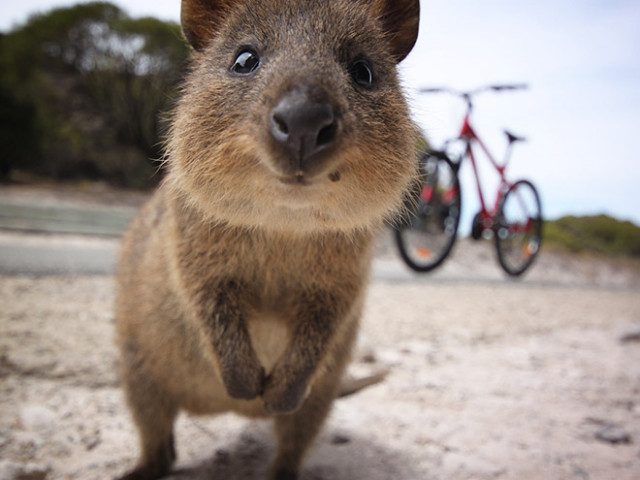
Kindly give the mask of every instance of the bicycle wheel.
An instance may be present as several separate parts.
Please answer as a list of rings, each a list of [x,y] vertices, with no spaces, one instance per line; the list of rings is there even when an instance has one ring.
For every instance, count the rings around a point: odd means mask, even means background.
[[[433,155],[426,153],[421,162],[421,184],[415,197],[409,215],[395,230],[395,239],[400,255],[409,267],[418,272],[428,272],[439,266],[449,254],[455,242],[460,218],[461,206],[461,194],[457,171],[453,163],[446,157]]]
[[[519,276],[529,268],[537,256],[541,246],[543,221],[542,216],[540,197],[534,185],[529,180],[519,180],[510,187],[504,196],[499,207],[496,219],[495,232],[496,249],[499,263],[506,273],[512,276]]]

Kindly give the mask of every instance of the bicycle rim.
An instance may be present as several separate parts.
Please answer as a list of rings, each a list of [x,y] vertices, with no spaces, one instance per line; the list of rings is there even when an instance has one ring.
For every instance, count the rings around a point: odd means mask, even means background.
[[[416,201],[416,205],[409,220],[396,230],[396,242],[402,257],[409,267],[418,272],[426,272],[432,270],[441,264],[449,254],[456,239],[460,216],[461,204],[460,188],[456,172],[450,160],[428,155],[422,163],[422,186],[419,197]]]
[[[539,253],[542,237],[542,215],[540,197],[532,183],[526,180],[520,180],[512,185],[505,195],[499,209],[495,230],[495,234],[497,254],[500,265],[509,275],[518,276],[525,272],[531,265]]]

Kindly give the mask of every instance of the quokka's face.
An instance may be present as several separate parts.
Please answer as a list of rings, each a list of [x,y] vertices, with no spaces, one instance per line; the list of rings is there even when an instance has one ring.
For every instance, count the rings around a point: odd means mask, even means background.
[[[300,0],[288,2],[266,1],[243,2],[233,8],[213,37],[194,53],[193,69],[188,78],[176,114],[170,141],[171,167],[178,186],[196,201],[197,205],[213,217],[233,224],[303,232],[332,229],[349,230],[374,225],[396,208],[416,169],[415,134],[397,79],[396,62],[381,25],[359,1],[332,2]]]

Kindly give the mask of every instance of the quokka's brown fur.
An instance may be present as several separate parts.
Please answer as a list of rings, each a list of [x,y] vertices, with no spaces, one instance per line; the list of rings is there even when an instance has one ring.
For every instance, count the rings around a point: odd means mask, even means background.
[[[415,132],[399,87],[395,67],[413,47],[418,31],[419,4],[417,0],[298,0],[283,2],[276,0],[182,0],[182,23],[186,37],[194,48],[192,66],[174,115],[167,152],[169,171],[165,181],[132,224],[125,237],[119,267],[116,309],[118,339],[127,399],[141,438],[140,464],[123,479],[156,479],[168,473],[174,460],[173,423],[180,410],[202,415],[230,411],[253,417],[273,416],[279,449],[271,470],[272,479],[295,479],[302,458],[327,416],[356,335],[365,290],[375,229],[401,204],[402,193],[415,175]],[[306,163],[285,152],[270,135],[268,119],[277,104],[294,91],[308,101],[332,105],[336,138],[332,146]],[[240,50],[249,45],[260,57],[259,67],[249,74],[235,75],[230,69]],[[359,58],[366,58],[376,81],[363,87],[355,82],[350,69]]]

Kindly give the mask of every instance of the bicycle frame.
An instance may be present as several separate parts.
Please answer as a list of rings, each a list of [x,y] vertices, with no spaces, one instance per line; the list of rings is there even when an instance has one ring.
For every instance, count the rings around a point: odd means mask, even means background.
[[[465,142],[465,149],[458,163],[460,164],[465,157],[468,157],[472,166],[479,199],[481,205],[480,218],[483,228],[491,228],[500,204],[505,193],[513,185],[506,178],[505,173],[510,157],[512,146],[511,142],[507,147],[504,160],[501,165],[490,152],[484,143],[479,137],[471,125],[470,120],[471,108],[466,112],[463,122],[460,133],[458,138]],[[488,159],[496,171],[500,179],[500,183],[492,211],[488,208],[481,185],[475,154],[472,147],[474,143],[478,144],[481,150]]]

